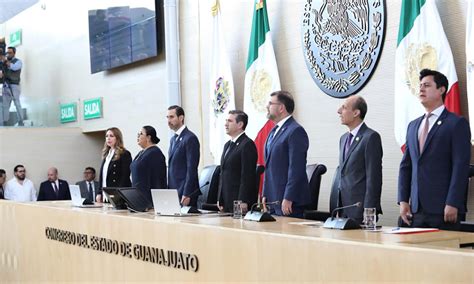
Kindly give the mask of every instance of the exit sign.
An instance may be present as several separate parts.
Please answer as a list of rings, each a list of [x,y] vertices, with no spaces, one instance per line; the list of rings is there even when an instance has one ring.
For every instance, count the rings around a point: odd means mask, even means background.
[[[10,41],[9,46],[15,47],[19,45],[21,45],[22,41],[22,30],[20,29],[10,34]]]
[[[61,104],[60,107],[60,122],[63,123],[73,122],[77,121],[77,103],[72,103],[68,104]]]
[[[102,98],[92,98],[94,99],[89,99],[84,101],[83,108],[83,114],[84,120],[94,119],[97,118],[101,118],[102,116]]]

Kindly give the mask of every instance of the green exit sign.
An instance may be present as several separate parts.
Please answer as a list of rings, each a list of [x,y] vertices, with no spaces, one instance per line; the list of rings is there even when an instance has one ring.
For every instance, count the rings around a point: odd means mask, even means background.
[[[84,120],[87,120],[91,119],[100,118],[102,117],[102,98],[92,98],[94,99],[89,99],[84,101],[83,108],[84,114],[83,112],[84,118]]]
[[[71,103],[67,104],[61,104],[60,107],[60,123],[64,123],[73,122],[77,121],[77,103]]]
[[[20,29],[10,34],[10,41],[9,46],[11,46],[15,47],[19,45],[21,45],[22,41],[22,30]]]

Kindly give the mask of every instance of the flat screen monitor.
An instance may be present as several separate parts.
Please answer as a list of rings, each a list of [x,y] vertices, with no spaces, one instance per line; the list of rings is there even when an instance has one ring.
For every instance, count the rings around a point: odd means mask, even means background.
[[[162,18],[161,5],[161,0],[149,0],[135,1],[129,0],[127,1],[117,1],[118,6],[89,10],[88,14],[89,20],[89,42],[91,74],[125,65],[157,56],[161,50]]]

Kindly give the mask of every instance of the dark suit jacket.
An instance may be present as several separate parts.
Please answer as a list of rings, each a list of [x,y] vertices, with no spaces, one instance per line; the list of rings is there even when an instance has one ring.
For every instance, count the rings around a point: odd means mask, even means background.
[[[131,187],[130,173],[130,165],[132,161],[131,155],[129,151],[125,150],[122,154],[119,159],[115,161],[111,160],[108,167],[107,174],[107,178],[106,183],[107,187]],[[99,181],[100,189],[100,195],[102,192],[101,190],[103,182],[103,167],[106,159],[103,159],[101,164]]]
[[[267,200],[267,202],[280,201],[280,205],[274,206],[276,215],[282,215],[281,206],[281,200],[286,199],[293,202],[292,207],[294,213],[292,216],[302,217],[304,206],[310,203],[311,199],[306,171],[307,153],[309,142],[307,134],[303,127],[297,123],[292,116],[282,126],[273,139],[269,152],[265,151],[265,175],[263,193]]]
[[[76,185],[79,185],[82,199],[83,198],[87,198],[89,193],[89,187],[85,180],[82,181],[78,182],[77,181]],[[101,194],[100,185],[99,187],[99,182],[95,181],[93,181],[94,186],[95,190],[95,198],[96,196]],[[95,202],[95,199],[92,201]]]
[[[381,205],[382,175],[382,158],[383,154],[380,134],[369,128],[363,123],[360,128],[356,137],[353,137],[351,145],[344,160],[343,155],[348,133],[341,136],[339,146],[340,150],[339,165],[336,170],[331,193],[330,202],[330,211],[332,212],[338,205],[339,191],[341,195],[341,205],[346,206],[361,202],[361,206],[352,208],[344,209],[343,213],[348,217],[352,218],[362,223],[363,218],[363,208],[376,208],[378,214],[382,213]]]
[[[423,116],[411,122],[408,127],[407,132],[406,149],[400,165],[398,189],[398,202],[410,202],[412,212],[417,214],[420,205],[427,214],[444,214],[445,205],[449,205],[457,208],[460,214],[465,212],[466,191],[468,183],[469,167],[471,155],[470,131],[468,121],[450,112],[445,109],[428,133],[423,152],[420,153],[418,138],[418,130],[423,118]]]
[[[257,202],[258,190],[256,183],[256,172],[257,150],[254,142],[244,133],[237,140],[234,146],[230,148],[226,156],[225,154],[231,143],[229,140],[224,146],[224,149],[221,157],[219,187],[219,204],[224,207],[224,211],[229,212],[233,212],[233,200],[241,200],[246,203],[247,203],[249,210],[252,205]]]
[[[195,206],[197,202],[197,197],[201,194],[199,190],[198,171],[198,167],[200,156],[200,145],[198,139],[194,133],[193,133],[186,127],[182,132],[178,138],[173,149],[171,149],[171,140],[170,143],[168,166],[168,187],[171,189],[177,189],[181,201],[183,195],[191,197],[191,206]]]
[[[52,185],[50,181],[45,181],[41,183],[38,196],[37,201],[58,200],[71,200],[71,199],[68,182],[64,180],[58,179],[59,183],[58,194],[55,193]]]
[[[166,164],[164,155],[158,147],[151,147],[145,150],[144,150],[137,155],[131,164],[132,180],[132,185],[142,192],[149,201],[151,205],[152,203],[151,189],[163,189],[167,188],[166,175]]]

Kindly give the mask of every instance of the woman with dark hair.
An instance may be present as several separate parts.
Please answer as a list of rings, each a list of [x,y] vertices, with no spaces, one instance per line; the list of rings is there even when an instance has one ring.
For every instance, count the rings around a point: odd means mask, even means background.
[[[156,130],[151,126],[144,126],[137,135],[137,140],[138,144],[143,150],[138,153],[131,164],[132,180],[133,187],[135,187],[152,203],[151,189],[163,189],[167,188],[166,171],[166,167],[165,158],[161,150],[157,146],[160,140],[156,134]]]
[[[131,187],[130,172],[130,165],[132,161],[131,155],[129,151],[124,148],[123,137],[121,132],[117,127],[113,127],[106,130],[106,133],[104,147],[102,151],[102,158],[103,158],[101,166],[99,179],[100,193],[96,198],[97,201],[102,201],[102,187]]]

